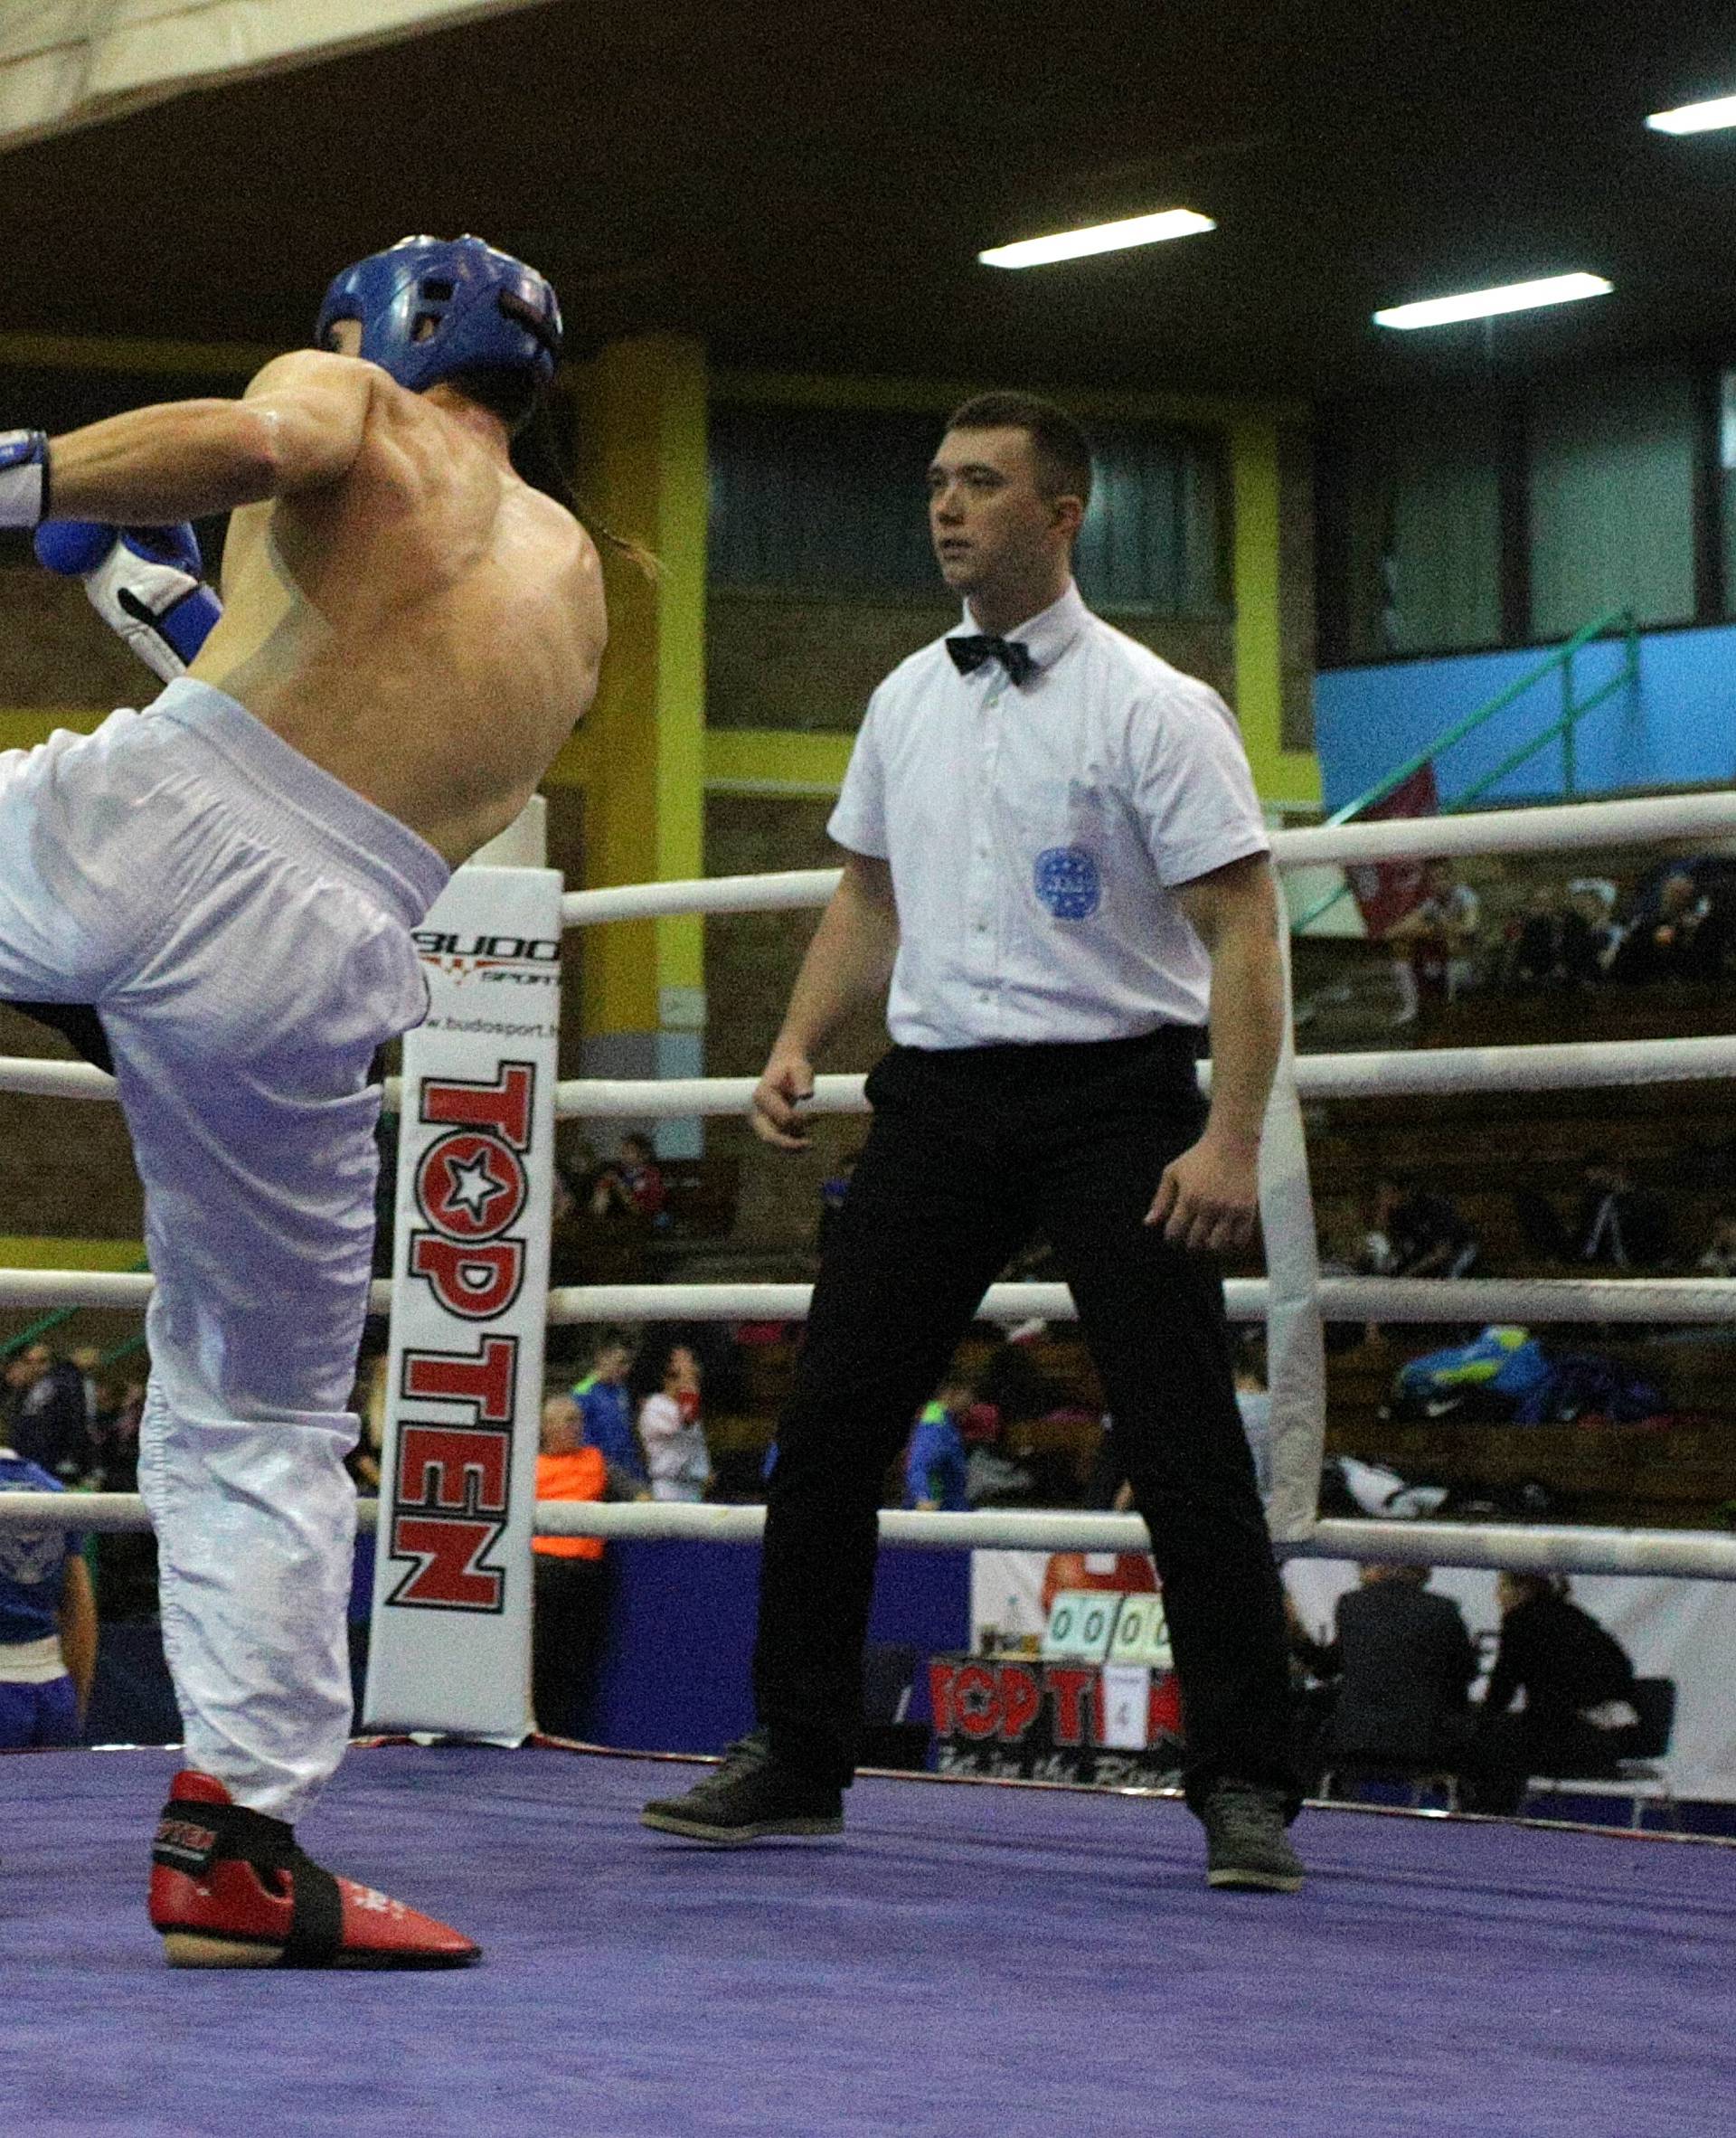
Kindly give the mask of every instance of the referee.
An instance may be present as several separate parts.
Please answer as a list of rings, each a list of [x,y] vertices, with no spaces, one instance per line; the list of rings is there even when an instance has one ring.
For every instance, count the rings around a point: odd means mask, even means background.
[[[1243,1245],[1256,1224],[1258,1140],[1283,1025],[1278,908],[1261,816],[1234,720],[1217,695],[1090,614],[1071,582],[1070,559],[1092,483],[1090,443],[1065,412],[1026,395],[995,393],[955,411],[928,473],[930,532],[943,579],[966,602],[962,626],[902,662],[872,696],[829,832],[845,851],[842,879],[815,933],[753,1102],[756,1130],[776,1148],[800,1151],[814,1058],[843,1021],[887,989],[892,1048],[869,1076],[873,1127],[824,1254],[769,1488],[754,1677],[760,1728],[687,1794],[646,1805],[646,1824],[712,1844],[838,1830],[854,1759],[881,1481],[994,1278],[1034,1230],[1046,1235],[1070,1283],[1160,1574],[1186,1715],[1186,1800],[1205,1826],[1211,1884],[1296,1891],[1303,1872],[1284,1832],[1299,1802],[1285,1753],[1288,1695],[1281,1594],[1235,1396],[1216,1254]],[[1209,1117],[1195,1083],[1208,1024],[1214,1072]]]

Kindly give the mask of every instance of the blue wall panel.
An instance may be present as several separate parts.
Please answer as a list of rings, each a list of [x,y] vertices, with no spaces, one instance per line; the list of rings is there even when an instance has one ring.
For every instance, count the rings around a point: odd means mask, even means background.
[[[1736,626],[1643,637],[1638,686],[1618,692],[1584,718],[1578,728],[1578,792],[1601,794],[1676,784],[1727,783],[1736,780]],[[1536,648],[1335,670],[1318,676],[1315,687],[1316,732],[1327,809],[1339,809],[1419,752],[1452,723],[1491,700],[1543,657]],[[1439,759],[1437,771],[1442,797],[1449,801],[1560,716],[1562,702],[1557,672]],[[1559,799],[1563,793],[1561,752],[1555,743],[1506,778],[1487,798],[1492,803]],[[1618,669],[1622,651],[1618,642],[1599,642],[1575,657],[1576,693],[1584,697]]]
[[[666,1543],[611,1546],[616,1577],[603,1668],[587,1726],[593,1741],[629,1748],[712,1753],[753,1726],[749,1667],[756,1618],[760,1553],[741,1546]],[[869,1642],[910,1646],[921,1657],[969,1645],[969,1555],[889,1549],[881,1555]],[[919,1666],[910,1718],[929,1719],[927,1674]]]

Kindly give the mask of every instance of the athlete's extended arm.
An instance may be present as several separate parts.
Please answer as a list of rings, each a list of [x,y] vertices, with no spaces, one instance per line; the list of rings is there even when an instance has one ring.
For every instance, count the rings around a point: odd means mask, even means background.
[[[827,905],[800,968],[783,1025],[753,1096],[753,1127],[763,1140],[785,1149],[805,1149],[809,1140],[798,1125],[797,1102],[813,1093],[812,1057],[852,1012],[873,1006],[888,986],[899,945],[899,925],[890,866],[882,859],[847,852],[841,882]]]
[[[99,421],[47,441],[46,507],[55,517],[101,521],[122,526],[163,525],[328,486],[347,472],[360,449],[377,370],[358,361],[321,352],[299,351],[272,361],[255,377],[242,400],[202,399],[153,405]]]
[[[1258,1212],[1258,1154],[1265,1110],[1282,1044],[1284,1016],[1282,967],[1278,939],[1280,908],[1271,866],[1263,855],[1235,862],[1177,888],[1177,899],[1212,960],[1208,1017],[1212,1057],[1212,1096],[1206,1127],[1199,1141],[1166,1168],[1146,1222],[1164,1226],[1166,1237],[1195,1252],[1222,1252],[1241,1246],[1250,1236]]]

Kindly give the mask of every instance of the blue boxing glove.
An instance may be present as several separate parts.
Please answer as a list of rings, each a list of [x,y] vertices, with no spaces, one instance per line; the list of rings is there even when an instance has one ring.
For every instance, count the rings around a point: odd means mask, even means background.
[[[48,439],[44,432],[31,430],[0,430],[0,529],[28,529],[35,527],[48,511],[49,480]]]
[[[218,595],[201,579],[202,555],[193,525],[120,529],[97,522],[46,521],[38,528],[33,544],[38,561],[52,572],[81,579],[95,610],[158,676],[172,681],[190,665],[222,612]]]

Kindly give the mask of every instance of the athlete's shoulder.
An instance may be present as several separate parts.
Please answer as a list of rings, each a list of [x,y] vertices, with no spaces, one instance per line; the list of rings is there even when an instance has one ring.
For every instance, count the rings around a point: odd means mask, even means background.
[[[271,358],[250,379],[244,395],[250,399],[269,394],[339,394],[373,397],[382,386],[407,400],[413,400],[380,366],[356,357],[315,349],[296,349]]]

